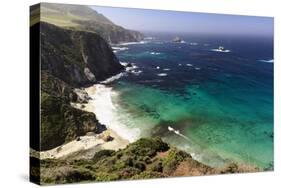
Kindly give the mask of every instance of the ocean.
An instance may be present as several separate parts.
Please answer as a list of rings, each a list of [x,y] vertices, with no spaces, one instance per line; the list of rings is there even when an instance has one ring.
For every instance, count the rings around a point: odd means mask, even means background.
[[[264,169],[271,169],[273,165],[273,67],[273,39],[269,37],[245,36],[223,36],[215,35],[207,36],[168,34],[154,34],[144,41],[137,43],[126,43],[118,45],[113,45],[113,50],[121,62],[130,63],[133,67],[105,87],[110,90],[110,116],[114,116],[114,121],[121,125],[120,132],[132,142],[141,137],[151,137],[160,136],[163,140],[188,152],[198,161],[214,167],[222,166],[230,162],[234,162],[257,166]],[[183,41],[179,43],[171,41],[176,36],[180,36]],[[225,51],[217,50],[219,46],[223,46]]]

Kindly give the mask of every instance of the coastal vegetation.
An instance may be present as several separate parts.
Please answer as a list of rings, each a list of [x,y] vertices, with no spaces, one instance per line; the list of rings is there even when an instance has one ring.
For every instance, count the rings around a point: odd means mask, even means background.
[[[40,161],[40,176],[42,184],[49,184],[96,181],[111,181],[118,180],[141,179],[169,177],[186,176],[193,176],[213,174],[238,173],[241,172],[254,172],[259,170],[252,167],[240,166],[237,164],[232,163],[227,166],[220,168],[213,168],[203,164],[195,160],[187,153],[163,142],[160,138],[156,137],[157,138],[142,138],[135,142],[130,144],[124,149],[116,151],[112,150],[102,150],[96,153],[93,158],[84,160],[67,160],[49,159]]]

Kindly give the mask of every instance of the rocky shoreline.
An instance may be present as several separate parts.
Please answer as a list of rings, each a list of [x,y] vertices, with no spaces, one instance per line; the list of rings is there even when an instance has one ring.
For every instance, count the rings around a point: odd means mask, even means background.
[[[47,151],[40,152],[40,176],[42,184],[53,184],[62,183],[97,181],[108,181],[132,179],[141,179],[186,176],[194,176],[218,174],[256,172],[261,171],[258,168],[242,164],[230,163],[223,167],[217,168],[211,167],[201,163],[193,159],[190,154],[164,142],[159,137],[155,138],[143,138],[131,143],[127,140],[123,138],[115,131],[109,128],[106,124],[104,129],[101,133],[97,134],[93,132],[89,132],[84,136],[80,136],[73,140],[67,143]],[[90,113],[94,113],[92,100],[91,96],[97,91],[95,86],[82,89],[74,89],[80,102],[71,103],[71,107]]]
[[[133,42],[139,41],[144,37],[138,32],[130,31],[115,25],[104,17],[96,14],[96,12],[84,6],[79,10],[73,11],[74,6],[61,5],[55,8],[47,4],[43,4],[49,13],[55,12],[58,20],[65,24],[53,23],[43,14],[43,19],[32,23],[30,30],[31,35],[40,31],[41,47],[41,105],[40,145],[39,149],[31,145],[30,160],[32,165],[30,170],[32,178],[37,179],[39,184],[51,184],[96,181],[105,181],[183,176],[192,176],[210,174],[217,174],[241,172],[253,172],[259,170],[252,167],[231,164],[221,169],[212,168],[193,159],[190,154],[180,150],[175,147],[164,142],[159,138],[141,138],[137,141],[127,138],[121,133],[123,128],[106,121],[102,121],[97,112],[104,112],[102,105],[95,107],[91,102],[91,97],[89,93],[95,93],[95,87],[90,87],[86,89],[81,89],[101,82],[123,71],[130,70],[134,66],[130,64],[122,66],[108,43]],[[91,16],[87,21],[70,20],[60,15],[61,8],[82,14],[85,10],[90,11],[86,16]],[[97,22],[101,30],[96,33]],[[102,32],[107,30],[112,31],[111,33]]]

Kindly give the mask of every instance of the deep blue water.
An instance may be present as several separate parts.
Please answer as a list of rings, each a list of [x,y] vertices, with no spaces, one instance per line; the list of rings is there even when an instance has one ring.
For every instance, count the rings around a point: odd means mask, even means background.
[[[265,168],[270,167],[273,162],[273,62],[265,62],[273,58],[273,40],[269,37],[237,36],[200,36],[192,35],[180,36],[186,43],[175,43],[170,41],[177,35],[151,34],[154,38],[145,43],[123,45],[118,47],[127,47],[128,49],[115,52],[121,62],[130,62],[138,67],[133,71],[140,73],[129,73],[114,83],[112,88],[120,94],[115,100],[120,112],[120,118],[128,128],[139,128],[142,136],[160,136],[165,140],[191,153],[197,159],[212,166],[219,166],[231,161],[253,165]],[[223,46],[231,52],[226,53],[214,51],[219,46]],[[185,136],[180,136],[168,130],[169,125]]]

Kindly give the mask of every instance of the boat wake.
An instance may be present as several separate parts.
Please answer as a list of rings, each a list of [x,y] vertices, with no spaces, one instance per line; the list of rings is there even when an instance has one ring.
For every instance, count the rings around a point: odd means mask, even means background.
[[[274,63],[274,59],[271,59],[267,60],[259,60],[257,61],[268,63]]]
[[[211,51],[223,53],[228,53],[232,51],[229,50],[225,50],[215,49],[211,49]]]
[[[190,142],[192,141],[187,137],[184,135],[180,133],[180,131],[175,129],[170,126],[168,126],[168,131],[172,132],[181,137],[185,139]]]
[[[169,75],[166,73],[160,73],[158,74],[157,75],[157,76],[162,77]]]

